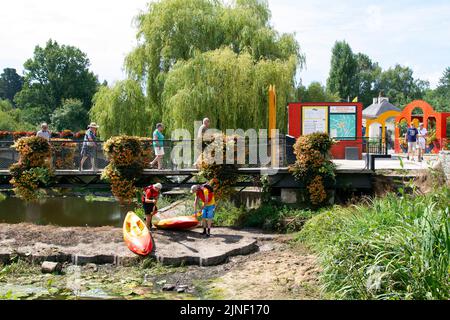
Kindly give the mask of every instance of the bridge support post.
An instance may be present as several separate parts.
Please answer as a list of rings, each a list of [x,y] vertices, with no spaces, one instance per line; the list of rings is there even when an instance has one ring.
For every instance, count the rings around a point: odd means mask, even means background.
[[[281,202],[287,204],[294,204],[298,202],[299,198],[298,190],[294,189],[281,189]]]

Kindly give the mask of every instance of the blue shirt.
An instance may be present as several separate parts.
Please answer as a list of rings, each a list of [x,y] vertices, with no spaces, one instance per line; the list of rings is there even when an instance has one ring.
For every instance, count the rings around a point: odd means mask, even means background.
[[[92,143],[93,145],[92,141],[90,144],[87,142],[90,142],[89,139],[93,139],[91,140],[95,141],[96,137],[94,133],[91,129],[88,129],[85,133],[83,145],[83,147],[88,146],[93,146]]]
[[[164,136],[157,128],[153,133],[153,140],[156,135],[158,143],[154,140],[153,142],[153,146],[156,147],[163,147],[164,143]]]
[[[418,130],[415,128],[413,128],[409,127],[407,131],[407,138],[408,142],[416,142],[417,140]]]

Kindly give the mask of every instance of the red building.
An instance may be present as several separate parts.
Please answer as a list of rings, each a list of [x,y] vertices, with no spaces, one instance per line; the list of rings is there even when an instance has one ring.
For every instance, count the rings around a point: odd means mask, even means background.
[[[362,159],[363,138],[362,127],[362,111],[363,107],[362,103],[338,102],[318,102],[308,103],[299,102],[288,104],[288,134],[296,138],[302,135],[310,134],[316,132],[323,132],[327,133],[338,142],[332,148],[331,152],[334,159],[356,159]]]

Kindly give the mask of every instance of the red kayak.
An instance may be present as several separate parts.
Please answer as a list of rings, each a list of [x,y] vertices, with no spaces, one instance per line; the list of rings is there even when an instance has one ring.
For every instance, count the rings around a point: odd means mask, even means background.
[[[183,230],[185,230],[197,227],[199,222],[198,221],[196,215],[191,215],[193,216],[181,216],[165,219],[160,220],[154,223],[155,226],[159,229]]]
[[[152,250],[153,246],[153,242],[149,231],[144,222],[133,212],[128,212],[123,225],[123,230],[124,240],[130,250],[135,253],[139,255],[145,256],[149,254]]]

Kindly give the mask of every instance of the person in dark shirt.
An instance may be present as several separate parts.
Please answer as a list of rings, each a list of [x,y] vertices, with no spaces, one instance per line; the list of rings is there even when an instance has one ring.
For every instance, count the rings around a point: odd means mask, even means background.
[[[408,152],[407,159],[410,160],[410,156],[413,162],[414,160],[414,155],[417,148],[417,137],[419,133],[417,129],[415,127],[413,122],[411,122],[410,126],[407,130],[407,131],[405,135],[405,140],[407,141],[408,145]]]

